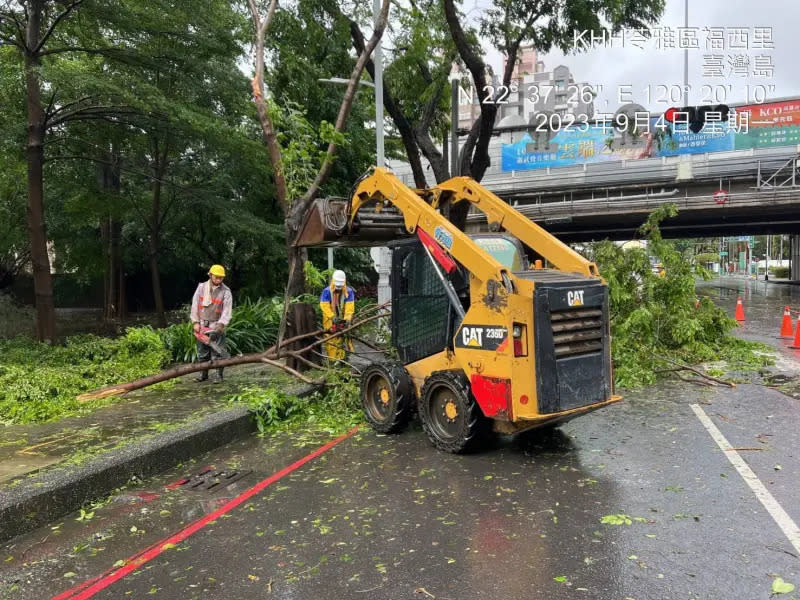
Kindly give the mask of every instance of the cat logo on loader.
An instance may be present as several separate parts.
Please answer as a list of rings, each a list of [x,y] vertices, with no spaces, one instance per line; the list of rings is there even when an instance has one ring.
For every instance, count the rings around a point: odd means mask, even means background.
[[[466,326],[462,328],[462,341],[465,347],[482,347],[482,341],[483,327],[468,327]]]
[[[569,306],[575,307],[584,306],[584,290],[576,290],[574,291],[567,291],[567,302]]]

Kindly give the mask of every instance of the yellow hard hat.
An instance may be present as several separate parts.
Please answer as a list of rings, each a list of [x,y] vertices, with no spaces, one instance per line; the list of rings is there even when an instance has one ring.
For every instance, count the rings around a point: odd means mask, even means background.
[[[221,277],[226,277],[226,272],[224,267],[220,265],[216,264],[211,266],[208,274]]]

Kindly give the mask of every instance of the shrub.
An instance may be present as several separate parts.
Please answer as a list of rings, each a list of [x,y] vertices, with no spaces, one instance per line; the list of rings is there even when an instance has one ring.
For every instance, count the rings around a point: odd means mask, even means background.
[[[778,266],[774,267],[770,267],[769,272],[776,278],[789,278],[790,274],[790,268],[783,266]]]
[[[739,340],[728,334],[737,324],[709,299],[703,299],[696,308],[695,282],[697,277],[710,278],[709,272],[699,264],[693,265],[681,255],[673,243],[663,240],[658,227],[662,219],[677,215],[677,209],[671,204],[654,211],[639,232],[648,239],[647,249],[639,248],[624,249],[608,241],[592,244],[590,252],[602,276],[608,281],[612,332],[612,355],[614,360],[616,383],[623,387],[634,387],[655,382],[658,370],[670,365],[662,357],[691,364],[719,358],[728,358],[737,363],[761,364],[765,361],[753,351],[761,346]],[[665,274],[662,278],[652,272],[648,252],[664,265]]]
[[[228,348],[232,354],[260,352],[265,350],[275,342],[282,313],[283,302],[278,298],[268,298],[255,301],[246,299],[234,308],[231,321],[226,331]],[[192,324],[188,321],[168,327],[160,331],[162,341],[174,362],[191,362],[197,357],[196,339],[193,334]]]

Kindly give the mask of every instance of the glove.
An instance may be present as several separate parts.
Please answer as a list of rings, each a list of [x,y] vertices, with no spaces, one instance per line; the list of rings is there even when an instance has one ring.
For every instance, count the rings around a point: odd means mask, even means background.
[[[219,334],[223,334],[225,331],[225,325],[221,323],[217,323],[215,329]]]

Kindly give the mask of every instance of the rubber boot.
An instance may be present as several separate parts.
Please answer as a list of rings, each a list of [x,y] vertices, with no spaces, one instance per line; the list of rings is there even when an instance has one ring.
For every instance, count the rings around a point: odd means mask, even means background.
[[[218,384],[223,382],[224,381],[223,374],[223,368],[218,368],[220,369],[217,369],[216,373],[213,379],[213,383]]]
[[[197,382],[202,382],[208,380],[209,375],[208,374],[208,370],[207,370],[200,372],[200,375],[195,378],[196,383]]]

